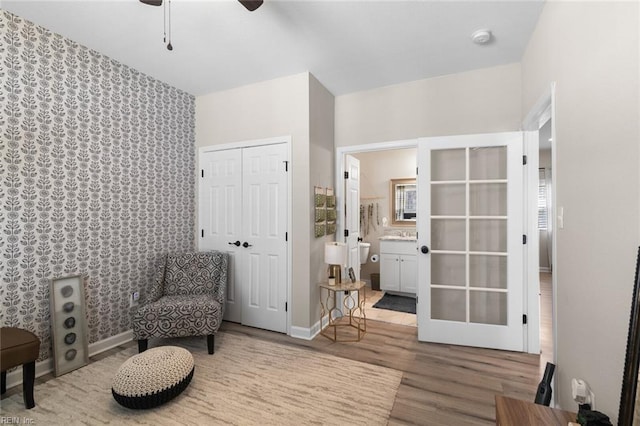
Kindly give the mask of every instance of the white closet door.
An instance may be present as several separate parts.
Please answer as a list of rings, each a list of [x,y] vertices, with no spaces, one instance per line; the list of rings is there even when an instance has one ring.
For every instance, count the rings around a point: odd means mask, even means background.
[[[238,149],[202,153],[200,157],[201,179],[199,189],[199,219],[201,231],[199,246],[201,251],[214,250],[225,251],[229,253],[229,272],[227,290],[227,298],[224,319],[235,322],[242,322],[242,292],[240,287],[242,266],[240,257],[242,249],[241,245],[242,233],[242,151]]]
[[[279,332],[287,332],[287,259],[288,183],[285,163],[288,159],[287,144],[276,144],[255,147],[207,152],[200,155],[201,177],[199,192],[199,219],[200,227],[199,250],[223,250],[229,253],[230,261],[225,320]]]
[[[288,158],[286,144],[280,144],[247,148],[243,149],[243,199],[242,216],[243,220],[242,271],[243,295],[242,324],[286,333],[287,269],[287,185],[286,162]]]

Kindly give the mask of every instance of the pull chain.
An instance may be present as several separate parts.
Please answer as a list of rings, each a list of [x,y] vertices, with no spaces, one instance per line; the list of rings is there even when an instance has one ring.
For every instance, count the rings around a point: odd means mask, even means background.
[[[164,43],[167,43],[167,49],[171,51],[173,47],[171,43],[171,0],[167,0],[164,4]],[[167,21],[168,23],[168,44],[167,41]],[[168,20],[167,17],[167,2],[169,7],[168,14]]]

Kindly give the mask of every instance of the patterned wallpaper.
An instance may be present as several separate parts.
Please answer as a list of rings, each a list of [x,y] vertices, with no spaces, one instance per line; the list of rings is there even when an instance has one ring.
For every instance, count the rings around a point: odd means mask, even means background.
[[[134,70],[96,52],[0,9],[0,204],[0,304],[0,325],[26,328],[37,334],[42,341],[40,359],[50,357],[49,287],[51,278],[80,274],[87,275],[86,288],[88,341],[92,343],[131,329],[131,314],[128,297],[133,290],[145,291],[160,253],[194,250],[195,184],[194,97]]]

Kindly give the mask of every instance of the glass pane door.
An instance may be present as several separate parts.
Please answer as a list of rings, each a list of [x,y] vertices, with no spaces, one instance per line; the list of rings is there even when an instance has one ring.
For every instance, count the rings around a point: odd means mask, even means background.
[[[522,199],[515,189],[522,188],[522,165],[514,161],[521,152],[521,138],[513,134],[498,134],[443,138],[422,139],[419,148],[419,204],[426,217],[419,216],[420,245],[427,245],[431,251],[419,259],[419,334],[422,340],[437,341],[475,346],[512,348],[522,344],[522,323],[516,312],[522,312],[522,283],[510,278],[522,273],[522,262],[515,259],[521,253],[512,234],[522,223]]]

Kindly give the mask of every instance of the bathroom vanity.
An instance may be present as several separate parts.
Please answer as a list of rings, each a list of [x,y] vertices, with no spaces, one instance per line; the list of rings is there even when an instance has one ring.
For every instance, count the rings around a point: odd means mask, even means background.
[[[417,290],[417,245],[415,237],[388,237],[380,237],[380,289],[386,291],[404,293],[415,295]]]

